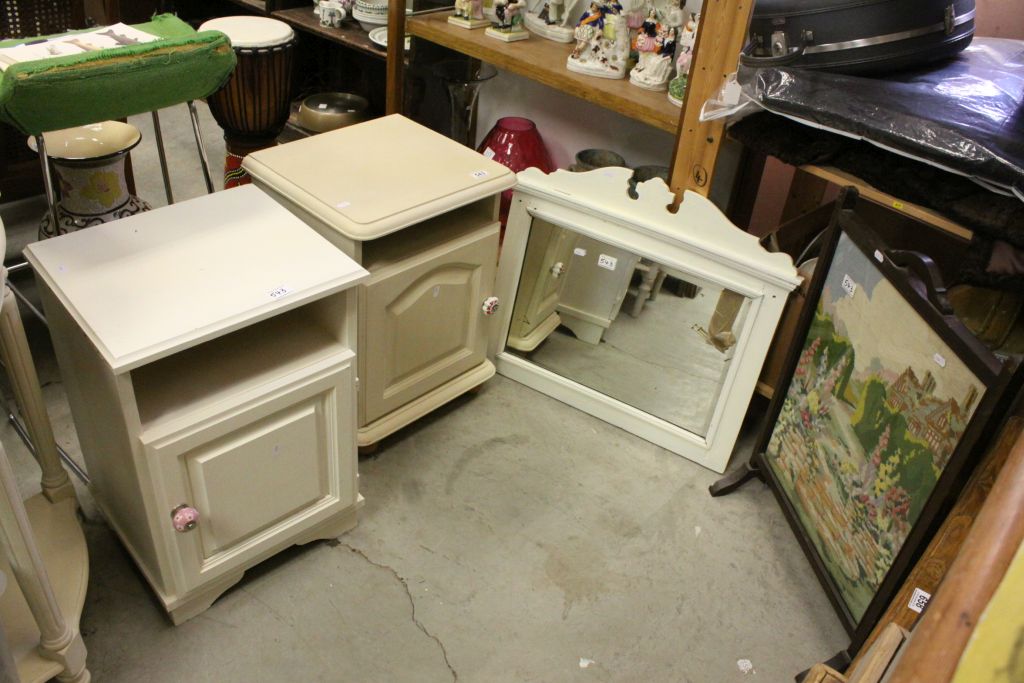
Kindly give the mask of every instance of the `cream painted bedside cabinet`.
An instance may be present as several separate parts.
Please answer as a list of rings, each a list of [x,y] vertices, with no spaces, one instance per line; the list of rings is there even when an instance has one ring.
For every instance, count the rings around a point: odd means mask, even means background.
[[[497,217],[499,193],[515,185],[516,177],[509,169],[453,141],[397,114],[249,154],[243,163],[254,182],[370,272],[370,278],[359,289],[358,379],[359,446],[368,446],[489,379],[496,370],[486,355],[495,307],[494,282],[498,252],[499,224]]]
[[[288,546],[337,536],[354,526],[359,505],[356,468],[354,347],[357,285],[369,274],[253,186],[217,193],[31,245],[25,253],[35,269],[68,397],[91,479],[90,489],[105,517],[123,541],[176,624],[203,611],[253,565]]]

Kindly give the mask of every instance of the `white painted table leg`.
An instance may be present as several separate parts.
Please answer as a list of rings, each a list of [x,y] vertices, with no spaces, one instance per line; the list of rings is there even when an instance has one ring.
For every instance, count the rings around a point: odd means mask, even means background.
[[[13,388],[16,400],[32,440],[36,457],[42,470],[42,490],[47,499],[53,502],[76,496],[74,488],[60,460],[51,424],[44,403],[37,373],[33,361],[16,301],[4,278],[2,303],[0,307],[0,354]]]
[[[70,624],[61,612],[34,539],[26,510],[17,487],[17,483],[4,449],[0,443],[0,540],[12,570],[40,632],[40,654],[64,666],[64,671],[56,678],[64,683],[88,683],[90,675],[86,667],[86,648],[77,627]]]

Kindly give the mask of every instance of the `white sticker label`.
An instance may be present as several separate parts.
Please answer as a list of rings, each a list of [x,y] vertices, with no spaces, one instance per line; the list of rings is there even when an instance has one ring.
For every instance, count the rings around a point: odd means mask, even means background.
[[[343,201],[336,204],[336,209],[342,209],[346,208],[351,205],[349,201]]]
[[[884,256],[880,250],[875,250],[874,253],[874,258],[880,263],[884,262]]]
[[[328,104],[326,103],[321,103],[318,105],[318,109],[323,110],[327,108]]]
[[[483,153],[484,156],[488,159],[492,159],[495,155],[495,151],[489,147],[487,147]]]
[[[269,293],[270,298],[274,299],[278,299],[290,294],[292,290],[288,286],[281,285],[271,290]]]
[[[602,268],[612,271],[616,270],[617,258],[604,254],[600,254],[597,261],[597,265]]]
[[[857,286],[856,284],[848,274],[845,274],[841,282],[841,286],[846,293],[848,297],[852,298],[856,292]]]
[[[577,247],[578,248],[574,248],[574,255],[578,256],[583,257],[587,255],[587,251],[586,249]]]
[[[439,295],[440,290],[440,286],[435,286],[432,291],[432,294],[433,298],[437,298]]]
[[[470,176],[476,179],[481,179],[487,176],[488,172],[484,170],[477,170],[470,173]]]
[[[946,367],[946,359],[939,353],[934,353],[933,358],[934,362],[941,367],[944,368]]]
[[[915,588],[908,604],[908,608],[917,613],[921,613],[931,598],[931,594],[919,588]]]

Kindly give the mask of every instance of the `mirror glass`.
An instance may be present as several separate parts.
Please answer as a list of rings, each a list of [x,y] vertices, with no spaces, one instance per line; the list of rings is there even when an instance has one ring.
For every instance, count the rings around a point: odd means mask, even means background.
[[[532,222],[505,349],[539,366],[703,437],[706,435],[751,304],[747,298],[712,282],[705,281],[588,236],[534,217]]]

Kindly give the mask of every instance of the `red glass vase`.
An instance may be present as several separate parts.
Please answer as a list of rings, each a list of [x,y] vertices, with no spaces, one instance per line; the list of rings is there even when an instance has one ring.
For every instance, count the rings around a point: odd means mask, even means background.
[[[549,174],[554,168],[547,150],[534,122],[523,117],[504,117],[499,119],[478,148],[478,151],[516,172],[532,167],[536,167]],[[499,212],[501,227],[501,239],[503,237],[510,206],[513,189],[502,192]]]

